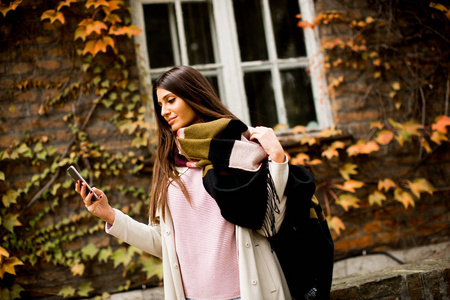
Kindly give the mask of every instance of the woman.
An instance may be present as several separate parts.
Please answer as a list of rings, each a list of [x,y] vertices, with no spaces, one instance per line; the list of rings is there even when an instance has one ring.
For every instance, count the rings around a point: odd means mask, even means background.
[[[82,197],[86,207],[91,213],[107,222],[106,232],[163,260],[165,299],[291,299],[284,275],[266,237],[272,235],[280,228],[285,212],[285,200],[284,191],[288,176],[288,166],[285,153],[272,128],[258,127],[248,130],[220,101],[206,78],[192,68],[185,66],[178,66],[161,75],[153,85],[153,98],[158,127],[158,145],[152,180],[152,193],[149,212],[150,225],[140,223],[109,205],[106,195],[100,190],[93,188],[100,200],[91,202],[92,194],[86,195],[86,188],[78,182],[75,189]],[[260,173],[264,184],[259,197],[259,191],[246,184]],[[241,187],[251,189],[241,193]]]

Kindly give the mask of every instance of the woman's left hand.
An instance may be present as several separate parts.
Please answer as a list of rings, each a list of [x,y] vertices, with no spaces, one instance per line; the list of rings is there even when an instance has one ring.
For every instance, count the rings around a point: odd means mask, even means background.
[[[272,128],[258,126],[254,128],[250,128],[250,140],[257,140],[272,160],[278,163],[282,163],[285,162],[285,155],[284,150],[275,133]]]

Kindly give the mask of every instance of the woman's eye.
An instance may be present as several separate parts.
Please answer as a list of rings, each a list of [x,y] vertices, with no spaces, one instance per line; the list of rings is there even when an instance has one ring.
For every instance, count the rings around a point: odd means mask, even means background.
[[[168,100],[168,103],[173,103],[175,100],[175,98],[172,98]]]

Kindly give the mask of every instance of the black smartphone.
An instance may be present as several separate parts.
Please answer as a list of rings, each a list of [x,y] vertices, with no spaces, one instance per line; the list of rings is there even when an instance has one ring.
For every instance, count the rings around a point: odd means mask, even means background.
[[[86,193],[89,193],[92,189],[86,181],[76,169],[74,166],[70,166],[67,170],[67,171],[73,179],[74,179],[75,183],[79,180],[86,185]],[[91,198],[92,202],[98,200],[98,196],[94,193],[93,192],[93,197]]]

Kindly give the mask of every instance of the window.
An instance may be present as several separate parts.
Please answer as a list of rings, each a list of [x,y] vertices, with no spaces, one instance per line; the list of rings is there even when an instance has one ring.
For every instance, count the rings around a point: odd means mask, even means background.
[[[146,31],[136,41],[141,50],[140,56],[152,80],[173,66],[182,64],[191,66],[202,72],[210,81],[218,92],[221,99],[228,108],[246,123],[254,126],[261,125],[273,127],[278,124],[285,124],[291,127],[298,125],[306,125],[311,128],[324,128],[332,125],[331,111],[325,89],[326,85],[321,70],[321,54],[319,50],[317,31],[310,29],[302,29],[296,26],[298,20],[296,16],[301,12],[303,19],[311,21],[314,17],[313,0],[131,0],[134,16],[134,23]]]

